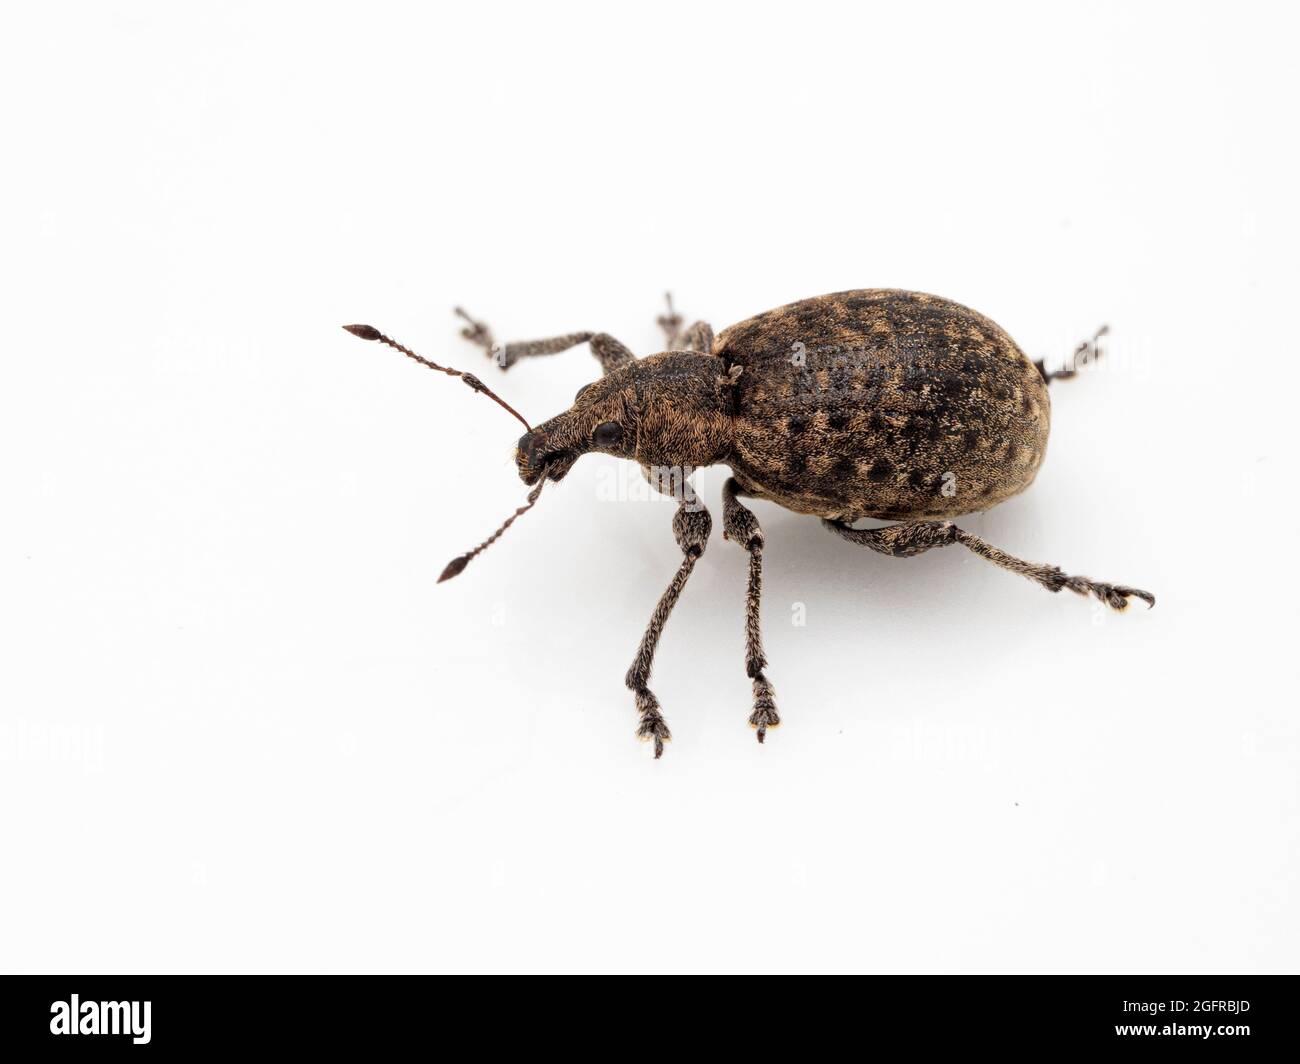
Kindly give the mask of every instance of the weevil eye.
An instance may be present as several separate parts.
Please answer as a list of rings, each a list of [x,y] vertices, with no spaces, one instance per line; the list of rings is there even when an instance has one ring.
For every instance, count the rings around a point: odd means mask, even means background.
[[[612,447],[618,444],[622,435],[621,426],[615,422],[605,422],[596,426],[592,434],[593,443],[599,447]]]
[[[580,388],[575,395],[574,400],[574,405],[576,405],[580,402],[583,395],[592,385],[588,384]]]

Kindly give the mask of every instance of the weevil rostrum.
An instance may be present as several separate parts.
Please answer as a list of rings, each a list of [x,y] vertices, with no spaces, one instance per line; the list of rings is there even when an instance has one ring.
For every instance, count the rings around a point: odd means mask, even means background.
[[[760,741],[780,722],[761,637],[760,606],[764,536],[744,498],[761,499],[816,518],[833,534],[882,554],[906,559],[954,543],[1053,592],[1065,588],[1123,611],[1132,597],[1154,606],[1154,596],[1144,590],[1066,574],[1056,566],[1022,561],[959,527],[951,519],[987,509],[1027,489],[1043,461],[1050,427],[1049,382],[1070,376],[1098,355],[1097,336],[1080,346],[1065,369],[1052,372],[1028,358],[1002,328],[982,315],[950,300],[911,291],[867,289],[806,299],[770,310],[715,334],[704,321],[687,326],[671,305],[659,318],[668,350],[641,359],[609,334],[583,331],[538,341],[497,344],[486,326],[461,311],[464,336],[481,347],[506,371],[519,361],[587,344],[601,366],[602,377],[578,391],[571,408],[533,428],[476,377],[427,361],[369,326],[346,326],[363,339],[380,340],[431,368],[460,377],[514,414],[526,427],[515,454],[519,476],[532,489],[527,500],[486,542],[449,563],[439,580],[455,576],[535,503],[545,483],[560,480],[585,453],[598,452],[638,462],[653,487],[677,499],[672,529],[684,557],[655,608],[626,677],[640,718],[637,733],[660,757],[670,732],[648,680],[660,634],[710,536],[713,518],[686,484],[693,469],[723,463],[733,472],[722,491],[723,535],[748,552],[744,662],[755,696],[749,721]],[[862,518],[892,521],[882,528],[854,528]]]

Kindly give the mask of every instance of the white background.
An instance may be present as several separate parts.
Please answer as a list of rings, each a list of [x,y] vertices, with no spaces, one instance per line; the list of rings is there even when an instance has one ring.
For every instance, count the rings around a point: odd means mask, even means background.
[[[1283,5],[802,4],[29,5],[6,14],[3,37],[3,524],[0,528],[0,967],[48,971],[477,970],[1279,971],[1297,968],[1296,482],[1297,268],[1294,17]],[[637,717],[622,678],[651,609],[678,563],[668,504],[608,498],[641,485],[634,467],[592,455],[455,583],[434,578],[523,499],[510,455],[520,427],[482,398],[338,328],[367,320],[436,359],[479,372],[535,423],[561,411],[597,368],[584,349],[500,374],[460,337],[449,308],[463,302],[507,340],[606,329],[643,354],[658,350],[662,291],[718,328],[801,296],[869,285],[936,291],[990,314],[1032,355],[1056,362],[1103,320],[1114,330],[1105,366],[1055,388],[1050,455],[1030,492],[964,525],[1014,554],[1157,592],[1158,608],[1111,616],[1069,593],[1054,596],[957,548],[905,562],[874,555],[766,502],[765,637],[784,725],[757,746],[743,661],[744,553],[715,535],[665,633],[652,682],[675,737],[661,763],[632,738]],[[724,468],[699,477],[716,519]]]

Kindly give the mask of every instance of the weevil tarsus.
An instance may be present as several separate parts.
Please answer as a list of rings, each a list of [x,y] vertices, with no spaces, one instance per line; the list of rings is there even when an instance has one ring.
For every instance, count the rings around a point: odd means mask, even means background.
[[[1103,324],[1094,333],[1092,337],[1081,342],[1075,349],[1066,365],[1056,371],[1047,371],[1044,359],[1035,360],[1034,364],[1042,375],[1045,382],[1075,378],[1079,370],[1097,361],[1104,353],[1098,341],[1109,333],[1109,325]]]
[[[666,292],[665,297],[667,312],[655,320],[665,334],[665,351],[694,351],[706,354],[712,350],[714,335],[712,328],[706,321],[698,320],[684,328],[685,319],[676,310],[673,304],[671,292]]]
[[[684,323],[684,319],[676,310],[674,306],[671,292],[666,292],[664,296],[667,312],[657,317],[656,322],[663,331],[665,338],[665,350],[674,350],[678,348],[678,344]]]

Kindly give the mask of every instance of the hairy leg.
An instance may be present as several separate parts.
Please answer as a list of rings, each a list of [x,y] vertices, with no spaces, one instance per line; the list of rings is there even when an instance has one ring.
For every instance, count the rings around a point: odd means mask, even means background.
[[[665,338],[665,350],[678,350],[683,330],[684,319],[676,311],[673,304],[671,292],[665,293],[666,313],[657,317],[656,322],[664,332]]]
[[[494,341],[491,331],[484,323],[472,318],[461,308],[457,307],[454,312],[468,324],[460,331],[465,338],[483,348],[502,370],[508,369],[522,358],[555,354],[584,343],[589,343],[593,354],[601,364],[603,373],[608,373],[636,359],[627,347],[608,334],[587,331],[568,334],[547,339],[500,344]]]
[[[768,664],[762,644],[760,610],[764,537],[756,516],[738,501],[737,496],[744,493],[736,478],[730,478],[723,487],[723,533],[725,538],[737,543],[750,554],[746,596],[746,671],[753,684],[754,710],[749,719],[750,725],[756,729],[758,742],[764,742],[767,729],[781,724],[774,702],[774,691],[763,671]]]
[[[634,694],[640,719],[637,734],[640,739],[654,741],[654,758],[662,757],[664,742],[671,739],[671,734],[662,715],[658,701],[648,687],[654,657],[662,631],[698,559],[704,551],[712,526],[712,520],[707,510],[701,507],[693,509],[680,504],[672,523],[674,535],[684,556],[677,572],[657,604],[640,643],[634,660],[626,676],[626,685]]]
[[[711,352],[714,335],[710,325],[702,321],[696,321],[686,328],[682,328],[685,320],[675,310],[670,292],[665,294],[667,312],[656,319],[665,335],[665,350],[670,351],[688,350],[704,353]]]
[[[936,547],[957,543],[998,566],[1026,577],[1055,593],[1065,587],[1084,596],[1091,594],[1115,610],[1125,610],[1130,597],[1137,597],[1153,607],[1156,599],[1151,593],[1135,588],[1092,580],[1086,577],[1065,574],[1059,567],[1027,562],[1008,554],[950,522],[938,521],[891,525],[875,529],[855,530],[842,522],[823,520],[824,525],[844,539],[870,548],[880,553],[898,557],[911,557]]]

